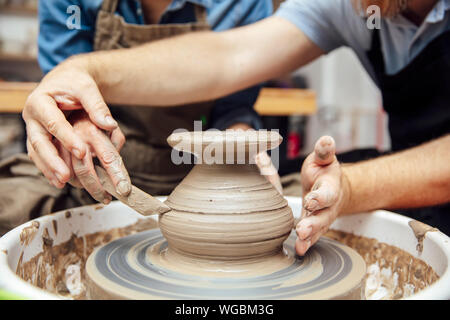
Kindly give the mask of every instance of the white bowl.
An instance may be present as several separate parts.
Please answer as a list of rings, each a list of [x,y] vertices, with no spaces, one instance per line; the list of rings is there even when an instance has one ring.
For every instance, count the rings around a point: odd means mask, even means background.
[[[39,223],[39,229],[29,245],[22,245],[20,241],[20,234],[24,228],[31,226],[32,222],[28,222],[12,230],[0,239],[0,288],[6,291],[28,299],[59,299],[60,297],[30,284],[18,277],[15,273],[19,259],[23,251],[23,263],[42,252],[42,235],[46,227],[55,245],[68,241],[72,234],[79,236],[126,226],[136,223],[142,217],[133,210],[117,201],[113,201],[109,206],[95,205],[70,209],[71,215],[70,220],[65,217],[66,210],[36,219]],[[402,249],[430,265],[441,278],[425,289],[409,297],[408,299],[450,299],[450,238],[440,232],[428,232],[423,242],[423,249],[422,254],[416,250],[417,240],[408,223],[411,219],[397,214],[385,211],[376,211],[371,213],[365,213],[343,217],[336,220],[331,228],[375,239]],[[293,210],[295,218],[299,216],[301,208],[301,198],[287,197],[289,204]],[[58,231],[56,235],[53,227],[53,219],[58,221]],[[156,219],[154,216],[148,219]],[[164,196],[159,199],[164,200]]]

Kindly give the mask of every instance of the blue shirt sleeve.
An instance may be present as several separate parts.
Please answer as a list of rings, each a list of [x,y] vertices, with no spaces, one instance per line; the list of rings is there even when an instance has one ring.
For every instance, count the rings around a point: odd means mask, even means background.
[[[262,129],[263,125],[259,115],[254,111],[253,107],[259,94],[262,85],[258,85],[217,100],[212,111],[210,126],[220,130],[224,130],[236,123],[244,123],[255,129]],[[224,1],[215,8],[208,12],[208,20],[210,24],[215,31],[219,31],[250,24],[263,19],[271,15],[273,11],[272,0],[248,0],[246,1],[234,1],[228,2]],[[226,19],[222,19],[219,21],[218,17],[223,16],[225,10],[231,10],[230,5],[238,6],[232,11],[232,16]]]
[[[43,72],[47,73],[57,65],[72,55],[89,52],[93,51],[94,34],[96,15],[96,10],[92,11],[88,8],[83,7],[79,0],[60,0],[56,1],[39,1],[39,16],[40,30],[38,40],[38,46],[39,50],[38,57],[38,61]],[[80,29],[69,29],[66,24],[67,20],[71,14],[67,12],[67,8],[72,5],[79,6],[82,12]],[[99,6],[101,0],[94,0],[90,3]]]
[[[254,23],[267,17],[273,13],[273,6],[271,0],[228,0],[224,1],[218,0],[214,0],[208,10],[208,22],[214,31],[224,31],[238,26],[242,26]]]

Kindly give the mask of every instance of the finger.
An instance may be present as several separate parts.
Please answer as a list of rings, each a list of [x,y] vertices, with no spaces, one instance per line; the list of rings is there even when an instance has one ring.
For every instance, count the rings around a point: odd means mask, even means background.
[[[304,223],[306,222],[300,223],[303,221],[309,216],[305,209],[304,211],[303,209],[301,218],[300,218],[295,227],[296,232],[298,237],[302,240],[308,239],[312,234],[312,224],[310,223]]]
[[[76,110],[83,109],[82,105],[76,100],[72,97],[68,95],[54,95],[53,97],[58,106],[59,109],[67,111],[72,110]]]
[[[61,156],[67,165],[68,165],[71,172],[70,179],[68,182],[71,185],[76,188],[83,188],[83,186],[76,176],[73,169],[72,160],[72,155],[66,149],[61,146],[58,149]]]
[[[119,127],[115,129],[111,132],[110,140],[116,149],[116,150],[120,152],[126,140],[124,135]]]
[[[317,180],[312,189],[313,191],[309,192],[304,198],[303,203],[305,209],[311,212],[317,211],[331,206],[337,201],[339,192],[338,185],[340,184],[332,181],[332,176],[328,176]]]
[[[296,239],[295,248],[298,255],[303,256],[304,256],[309,249],[319,240],[322,234],[318,234],[320,233],[317,234],[310,238],[305,240],[302,240],[298,238]]]
[[[54,99],[46,95],[40,95],[34,103],[36,106],[26,109],[31,111],[24,112],[24,118],[27,124],[35,119],[49,133],[61,142],[63,146],[77,157],[77,158],[82,159],[86,152],[86,147],[82,139],[77,136],[69,122],[66,119],[62,111],[58,107]],[[39,108],[36,108],[38,104]]]
[[[335,158],[335,153],[336,149],[335,146],[335,142],[333,138],[329,136],[324,136],[319,139],[315,145],[314,152],[314,163],[321,166],[327,165],[331,163],[332,163]]]
[[[117,123],[113,118],[108,107],[105,102],[95,82],[92,82],[92,84],[88,86],[84,86],[79,93],[80,101],[86,111],[89,115],[90,119],[99,127],[109,131],[113,130],[118,127]]]
[[[75,177],[71,178],[68,182],[69,184],[78,189],[82,189],[83,187],[83,186],[77,177]]]
[[[49,182],[54,186],[60,189],[64,187],[64,186],[65,185],[58,181],[58,180],[52,171],[47,167],[34,150],[29,141],[28,139],[27,142],[27,149],[29,158],[33,161],[36,166],[42,173]]]
[[[69,151],[64,148],[57,140],[55,143],[56,148],[57,148],[60,155],[70,170],[70,180],[67,182],[71,185],[76,188],[83,188],[82,184],[81,183],[75,175],[73,168],[72,161],[72,156]]]
[[[123,163],[122,159],[120,155],[105,133],[99,130],[92,136],[91,145],[95,151],[99,160],[103,167],[107,172],[115,186],[116,190],[120,195],[124,196],[128,196],[131,191],[131,181],[127,171]]]
[[[268,181],[275,187],[277,191],[282,195],[283,191],[280,178],[277,170],[273,164],[271,159],[267,152],[261,152],[255,156],[255,162],[260,170],[260,174],[265,176]]]
[[[307,239],[316,234],[324,230],[327,230],[334,221],[336,217],[336,215],[332,209],[325,209],[321,211],[314,215],[310,215],[304,218],[297,224],[296,228],[296,232],[299,238],[299,239],[303,240]]]
[[[274,166],[270,157],[267,153],[268,152],[262,152],[260,153],[255,155],[255,162],[259,169],[261,174],[264,175],[273,175],[278,173],[277,169]]]
[[[278,174],[273,174],[275,175],[267,175],[265,176],[266,178],[275,188],[281,195],[283,194],[283,190],[280,178]]]
[[[61,143],[57,140],[56,139],[53,143],[58,153],[62,159],[64,161],[70,172],[70,178],[72,178],[74,177],[74,173],[72,167],[72,156],[68,150],[63,147]]]
[[[73,156],[72,157],[73,170],[74,170],[76,176],[82,185],[91,196],[96,200],[102,203],[108,204],[111,200],[111,196],[104,190],[95,171],[91,155],[89,151],[88,151],[84,159],[80,160]]]
[[[39,159],[42,163],[42,165],[49,169],[45,170],[50,170],[60,183],[65,184],[70,178],[70,170],[64,161],[59,155],[58,151],[53,143],[45,129],[40,126],[40,124],[35,121],[29,121],[27,124],[27,134],[28,138],[29,146],[39,157]]]

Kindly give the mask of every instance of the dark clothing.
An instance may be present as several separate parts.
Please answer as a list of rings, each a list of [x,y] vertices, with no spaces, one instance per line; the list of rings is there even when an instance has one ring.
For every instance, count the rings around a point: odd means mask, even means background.
[[[372,47],[368,53],[368,57],[372,64],[383,96],[383,106],[389,117],[389,130],[391,138],[392,148],[394,152],[410,148],[443,136],[450,133],[450,32],[445,32],[432,41],[415,59],[397,74],[387,75],[385,69],[385,63],[382,53],[379,33],[376,29],[373,34]],[[446,234],[450,235],[450,204],[430,208],[403,210],[399,210],[404,214],[438,228]]]

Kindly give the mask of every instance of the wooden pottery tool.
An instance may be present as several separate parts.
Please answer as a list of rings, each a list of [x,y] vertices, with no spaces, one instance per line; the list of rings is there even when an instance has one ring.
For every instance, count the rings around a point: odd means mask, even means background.
[[[145,216],[156,214],[162,214],[167,212],[172,209],[166,205],[162,202],[155,198],[133,185],[130,194],[126,197],[123,196],[117,193],[114,185],[105,170],[99,166],[95,165],[95,169],[98,176],[102,185],[108,193],[109,193],[125,204],[132,208],[139,213]]]

